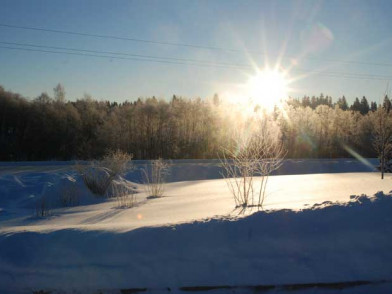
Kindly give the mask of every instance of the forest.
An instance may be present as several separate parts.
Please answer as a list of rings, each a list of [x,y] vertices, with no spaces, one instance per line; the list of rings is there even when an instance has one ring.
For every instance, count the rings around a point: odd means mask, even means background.
[[[140,98],[132,102],[126,101],[121,103],[97,100],[87,95],[83,98],[72,101],[66,100],[64,87],[60,83],[54,88],[53,97],[45,93],[34,99],[27,99],[0,86],[0,161],[58,160],[95,159],[103,157],[109,150],[119,150],[133,154],[134,159],[153,159],[157,158],[174,159],[198,159],[217,158],[226,150],[234,148],[233,137],[236,132],[246,133],[251,123],[260,118],[267,119],[274,124],[289,158],[327,158],[350,157],[354,154],[359,154],[364,157],[377,157],[377,152],[373,146],[372,115],[379,108],[384,108],[388,113],[391,108],[391,101],[387,95],[379,106],[374,102],[369,103],[366,97],[356,98],[352,105],[348,104],[344,96],[334,102],[332,98],[321,94],[317,97],[289,98],[283,106],[274,108],[273,112],[266,112],[250,101],[242,104],[233,104],[220,98],[217,94],[210,98],[186,98],[173,95],[172,99]]]

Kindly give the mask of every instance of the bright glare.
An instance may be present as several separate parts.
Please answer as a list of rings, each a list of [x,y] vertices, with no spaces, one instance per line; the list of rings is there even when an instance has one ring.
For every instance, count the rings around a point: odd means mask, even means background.
[[[268,109],[272,109],[275,105],[279,105],[281,101],[287,98],[288,94],[288,82],[286,78],[284,73],[274,70],[265,69],[265,70],[260,71],[254,76],[249,79],[246,85],[249,97],[257,104],[263,107]]]

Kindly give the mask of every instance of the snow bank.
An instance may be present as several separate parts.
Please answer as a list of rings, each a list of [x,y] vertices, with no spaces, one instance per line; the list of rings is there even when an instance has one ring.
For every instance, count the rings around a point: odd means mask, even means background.
[[[83,205],[95,203],[99,203],[100,199],[89,190],[83,182],[82,177],[69,166],[64,169],[56,170],[42,170],[38,169],[26,170],[23,169],[15,171],[11,168],[8,172],[0,176],[0,207],[2,207],[34,210],[37,204],[43,197],[49,202],[49,208],[56,208],[64,206],[63,199],[66,194],[73,194],[77,198],[75,203],[71,203],[71,205]],[[137,186],[121,177],[117,177],[113,182],[113,186],[121,186],[130,191],[137,191]],[[108,193],[109,198],[113,194],[110,186]]]
[[[0,234],[0,293],[31,293],[32,289],[54,289],[87,291],[95,289],[132,288],[140,287],[177,289],[181,286],[212,285],[245,285],[311,283],[368,280],[392,280],[392,216],[392,194],[377,193],[374,197],[355,196],[347,203],[324,203],[301,211],[283,210],[268,212],[259,212],[243,218],[217,218],[178,225],[139,229],[122,233],[109,231],[84,231],[72,229],[53,231],[49,233],[27,232]]]

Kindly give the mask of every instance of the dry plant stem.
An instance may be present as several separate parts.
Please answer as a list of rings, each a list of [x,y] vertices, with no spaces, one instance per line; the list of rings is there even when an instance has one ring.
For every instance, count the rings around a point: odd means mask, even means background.
[[[262,177],[262,180],[259,193],[258,204],[259,207],[262,207],[265,199],[265,194],[268,180],[269,176],[267,175]]]
[[[129,189],[125,187],[116,185],[112,185],[112,193],[116,199],[117,203],[117,208],[130,208],[135,206],[136,202],[135,192],[131,189]]]
[[[79,191],[75,183],[71,183],[67,186],[63,186],[62,190],[60,193],[60,200],[62,205],[65,206],[74,206],[79,204]]]
[[[235,203],[236,207],[240,207],[252,205],[254,204],[254,200],[252,196],[254,193],[253,180],[254,164],[248,160],[243,160],[243,158],[235,158],[232,160],[227,159],[225,154],[221,160],[222,166],[225,172],[224,175],[227,184],[234,198]]]
[[[35,210],[37,218],[38,217],[42,217],[49,216],[51,212],[49,206],[48,202],[45,196],[43,196],[37,201],[36,206],[36,210]]]
[[[163,161],[163,159],[152,160],[150,171],[147,166],[142,170],[145,186],[146,192],[149,197],[162,197],[164,193],[165,178],[164,178],[167,173],[168,169],[168,164]]]

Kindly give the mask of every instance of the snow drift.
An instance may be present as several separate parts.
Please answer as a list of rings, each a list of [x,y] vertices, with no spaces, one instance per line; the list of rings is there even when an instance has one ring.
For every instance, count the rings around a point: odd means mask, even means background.
[[[355,196],[347,203],[323,203],[301,211],[283,210],[268,212],[259,212],[243,218],[211,219],[185,224],[152,228],[143,228],[123,233],[104,231],[61,230],[48,233],[26,232],[1,234],[0,239],[0,290],[14,292],[32,289],[50,288],[67,290],[78,289],[90,290],[95,289],[125,288],[149,287],[154,288],[203,285],[245,285],[330,282],[365,280],[390,280],[392,276],[392,237],[392,194],[377,193],[374,197]]]

